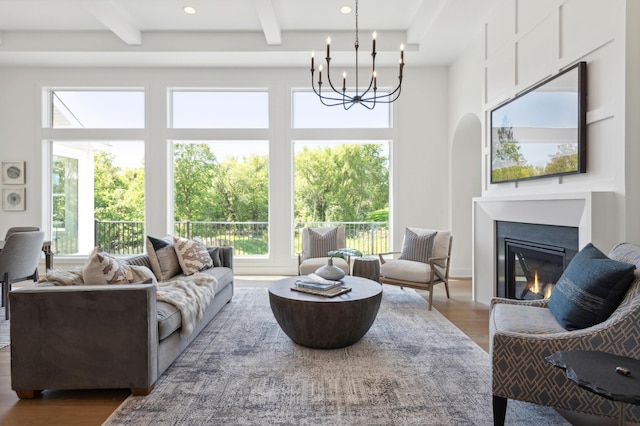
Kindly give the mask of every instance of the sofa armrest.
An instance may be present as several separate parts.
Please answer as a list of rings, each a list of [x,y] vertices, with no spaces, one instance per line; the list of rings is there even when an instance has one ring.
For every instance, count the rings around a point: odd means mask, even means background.
[[[149,393],[158,376],[157,354],[158,342],[158,333],[156,299],[156,286],[152,284],[27,287],[10,292],[10,302],[12,318],[10,326],[11,342],[11,372],[12,388],[20,395],[31,395],[45,389],[76,389],[131,388],[134,393]]]

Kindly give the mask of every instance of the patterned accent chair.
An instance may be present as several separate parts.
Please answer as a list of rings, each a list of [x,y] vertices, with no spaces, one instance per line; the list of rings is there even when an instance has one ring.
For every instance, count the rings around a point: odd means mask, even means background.
[[[388,252],[379,254],[380,264],[380,283],[425,290],[429,291],[428,311],[432,309],[433,285],[440,283],[444,284],[447,298],[450,297],[448,284],[450,267],[450,261],[453,235],[448,231],[414,228],[406,228],[402,252]],[[431,250],[427,251],[419,247],[411,247],[408,236],[412,233],[418,233],[417,237],[428,237],[430,233],[435,233]],[[400,253],[400,257],[396,259],[389,259],[384,256]]]
[[[329,257],[327,252],[346,247],[346,234],[345,227],[323,227],[319,228],[303,228],[302,233],[302,249],[298,254],[298,275],[307,275],[314,272],[322,266],[327,265]],[[338,257],[333,258],[333,264],[343,270],[347,275],[350,274],[350,265],[349,261]]]
[[[608,256],[612,259],[636,265],[635,278],[621,303],[608,319],[591,327],[572,331],[568,331],[561,327],[547,307],[547,300],[524,301],[495,298],[491,301],[490,328],[490,351],[492,363],[492,384],[494,419],[494,425],[503,425],[508,399],[520,400],[547,406],[606,417],[620,417],[619,404],[581,388],[567,379],[565,371],[555,367],[545,360],[547,356],[562,350],[595,350],[640,359],[640,244],[622,243],[612,249]],[[625,404],[626,419],[635,422],[640,422],[640,406]]]

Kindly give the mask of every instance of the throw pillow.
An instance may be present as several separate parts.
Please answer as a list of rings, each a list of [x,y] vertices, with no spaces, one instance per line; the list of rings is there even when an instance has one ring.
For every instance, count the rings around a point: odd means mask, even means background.
[[[125,284],[129,283],[127,276],[127,265],[125,261],[122,261],[100,250],[96,246],[91,253],[87,262],[83,268],[83,280],[85,284]]]
[[[574,330],[589,327],[606,320],[617,307],[627,291],[634,277],[635,265],[621,262],[610,259],[590,243],[575,255],[557,282],[550,297],[548,306],[558,322],[567,330]]]
[[[432,230],[426,230],[415,228],[406,228],[402,250],[398,259],[415,261],[424,263],[428,263],[428,259],[432,257],[433,245],[437,232]]]
[[[333,227],[327,230],[317,230],[308,228],[308,232],[309,242],[308,247],[305,247],[305,258],[312,258],[327,257],[329,251],[335,250],[339,247],[337,247],[338,227]]]
[[[174,237],[174,247],[182,270],[185,275],[190,275],[207,268],[213,267],[213,260],[210,255],[205,244],[201,241],[197,239],[191,240],[179,237]]]
[[[207,247],[207,250],[209,254],[213,261],[213,266],[216,267],[221,267],[222,263],[220,249],[219,247]]]
[[[159,239],[147,235],[146,246],[152,270],[158,281],[165,281],[180,273],[181,269],[179,261],[170,236],[163,239]]]

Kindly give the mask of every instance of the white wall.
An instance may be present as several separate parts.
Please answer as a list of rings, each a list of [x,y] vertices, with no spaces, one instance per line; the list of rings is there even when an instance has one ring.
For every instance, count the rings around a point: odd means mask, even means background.
[[[477,300],[487,303],[495,291],[495,275],[494,220],[526,221],[536,223],[552,220],[547,213],[535,215],[550,200],[581,200],[587,208],[572,220],[580,230],[580,247],[590,241],[607,253],[617,241],[640,241],[637,208],[640,204],[638,161],[640,133],[637,117],[640,110],[638,75],[640,70],[638,21],[640,17],[640,7],[636,0],[504,0],[489,18],[485,26],[483,57],[483,131],[482,135],[483,193],[474,203],[474,261],[473,268],[474,294]],[[490,153],[487,126],[491,109],[541,80],[556,73],[579,61],[586,61],[588,69],[587,133],[587,174],[539,179],[515,183],[489,184],[489,169]],[[493,205],[500,205],[500,214],[489,213]],[[513,208],[523,202],[531,203],[525,210]]]
[[[450,171],[451,217],[451,227],[454,237],[452,252],[452,275],[457,277],[471,276],[472,254],[472,198],[482,195],[481,145],[482,129],[482,89],[483,85],[482,62],[482,38],[478,36],[476,40],[449,68],[449,122],[448,128],[451,151]],[[478,28],[478,35],[482,34],[482,28]]]
[[[11,226],[35,224],[49,231],[50,213],[48,209],[49,201],[42,196],[49,175],[42,140],[49,134],[41,126],[41,88],[54,86],[81,87],[144,87],[147,94],[147,126],[145,130],[134,132],[146,141],[146,214],[147,234],[164,235],[171,230],[171,213],[166,207],[171,204],[166,172],[170,169],[166,142],[172,135],[166,127],[166,87],[178,86],[235,87],[265,87],[271,89],[272,127],[268,132],[270,139],[270,176],[272,189],[270,194],[271,254],[269,259],[237,259],[237,273],[276,274],[296,273],[296,261],[292,256],[292,206],[291,141],[297,134],[290,129],[290,94],[292,88],[305,88],[309,85],[307,69],[233,69],[87,68],[0,68],[0,161],[25,160],[27,165],[27,207],[25,212],[0,212],[0,237]],[[384,132],[394,141],[391,153],[393,203],[391,214],[394,232],[394,248],[400,248],[404,226],[447,228],[449,223],[448,170],[449,157],[447,119],[448,109],[447,72],[445,68],[416,68],[406,67],[402,97],[393,105],[395,118],[392,129]],[[58,256],[54,260],[56,268],[81,263],[82,259],[62,259]]]

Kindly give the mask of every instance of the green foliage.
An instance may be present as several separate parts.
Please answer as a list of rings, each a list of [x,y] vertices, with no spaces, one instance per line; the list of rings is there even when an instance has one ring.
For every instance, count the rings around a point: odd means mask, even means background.
[[[115,221],[144,221],[144,170],[140,168],[123,170],[113,164],[114,155],[104,152],[99,152],[94,155],[94,214],[96,220]]]
[[[575,145],[569,144],[558,144],[558,150],[554,155],[550,155],[550,160],[543,171],[547,174],[560,173],[578,170],[578,155],[575,148]]]
[[[364,221],[369,212],[388,207],[389,182],[387,158],[382,155],[380,146],[376,144],[343,144],[332,147],[311,148],[305,147],[295,156],[295,220],[302,222],[347,221]]]
[[[295,157],[295,221],[386,221],[388,217],[389,176],[386,157],[382,155],[380,146],[376,144],[346,144],[314,149],[306,148]],[[261,155],[249,155],[243,158],[229,157],[220,163],[208,143],[175,143],[174,148],[174,215],[176,221],[209,222],[268,222],[269,192],[268,157]],[[95,216],[98,221],[144,221],[144,172],[142,168],[122,169],[114,165],[113,155],[99,152],[95,157]]]
[[[385,208],[370,212],[366,215],[365,220],[369,222],[388,222],[389,218],[389,208],[387,207]]]

